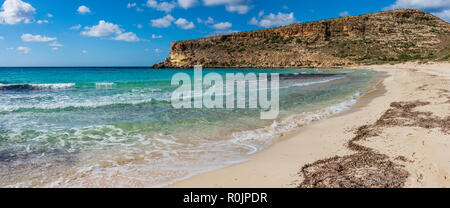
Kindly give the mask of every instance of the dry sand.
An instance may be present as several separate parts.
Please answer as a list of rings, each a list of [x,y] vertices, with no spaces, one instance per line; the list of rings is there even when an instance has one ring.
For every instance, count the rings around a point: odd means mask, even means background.
[[[450,136],[449,131],[450,119],[450,63],[432,63],[426,64],[409,63],[405,64],[358,67],[386,73],[390,75],[373,91],[363,96],[350,112],[314,123],[279,139],[268,149],[251,156],[251,160],[237,165],[200,175],[176,183],[168,187],[230,187],[234,188],[247,187],[261,188],[272,187],[348,187],[450,187]]]

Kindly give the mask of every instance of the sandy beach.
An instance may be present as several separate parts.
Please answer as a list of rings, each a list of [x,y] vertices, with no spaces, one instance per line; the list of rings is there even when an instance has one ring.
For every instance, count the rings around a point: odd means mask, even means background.
[[[246,187],[263,188],[312,187],[450,187],[450,136],[449,131],[450,119],[450,63],[430,63],[426,64],[408,63],[405,64],[356,67],[387,73],[387,77],[372,91],[360,98],[358,103],[349,112],[313,123],[279,139],[269,148],[253,155],[249,161],[226,168],[196,176],[173,184],[168,187],[201,187],[210,188],[228,187],[235,188]]]

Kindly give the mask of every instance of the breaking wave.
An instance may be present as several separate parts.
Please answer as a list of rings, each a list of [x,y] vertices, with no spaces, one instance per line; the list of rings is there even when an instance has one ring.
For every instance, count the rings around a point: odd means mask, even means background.
[[[0,90],[5,91],[27,91],[36,90],[55,89],[62,89],[71,88],[75,86],[75,83],[44,83],[42,84],[0,84]]]

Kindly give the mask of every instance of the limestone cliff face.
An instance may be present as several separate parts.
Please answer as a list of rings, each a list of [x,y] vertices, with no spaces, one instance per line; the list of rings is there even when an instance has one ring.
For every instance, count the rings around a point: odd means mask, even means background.
[[[194,40],[179,41],[171,43],[170,57],[163,62],[155,65],[156,68],[189,68],[195,65],[202,65],[206,67],[272,68],[297,67],[330,67],[414,60],[448,60],[450,52],[450,24],[428,13],[411,9],[402,9],[362,15],[291,25],[277,28],[237,33]]]

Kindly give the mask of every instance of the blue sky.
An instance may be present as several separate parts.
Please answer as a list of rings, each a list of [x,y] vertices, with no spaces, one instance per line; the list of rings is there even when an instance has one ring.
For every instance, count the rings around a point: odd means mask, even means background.
[[[431,12],[448,21],[450,20],[450,0],[377,0],[371,1],[349,0],[336,1],[330,0],[0,0],[0,66],[151,66],[167,57],[172,41],[198,38],[219,34],[268,28],[282,25],[312,21],[349,15],[355,15],[395,8],[416,8]]]

